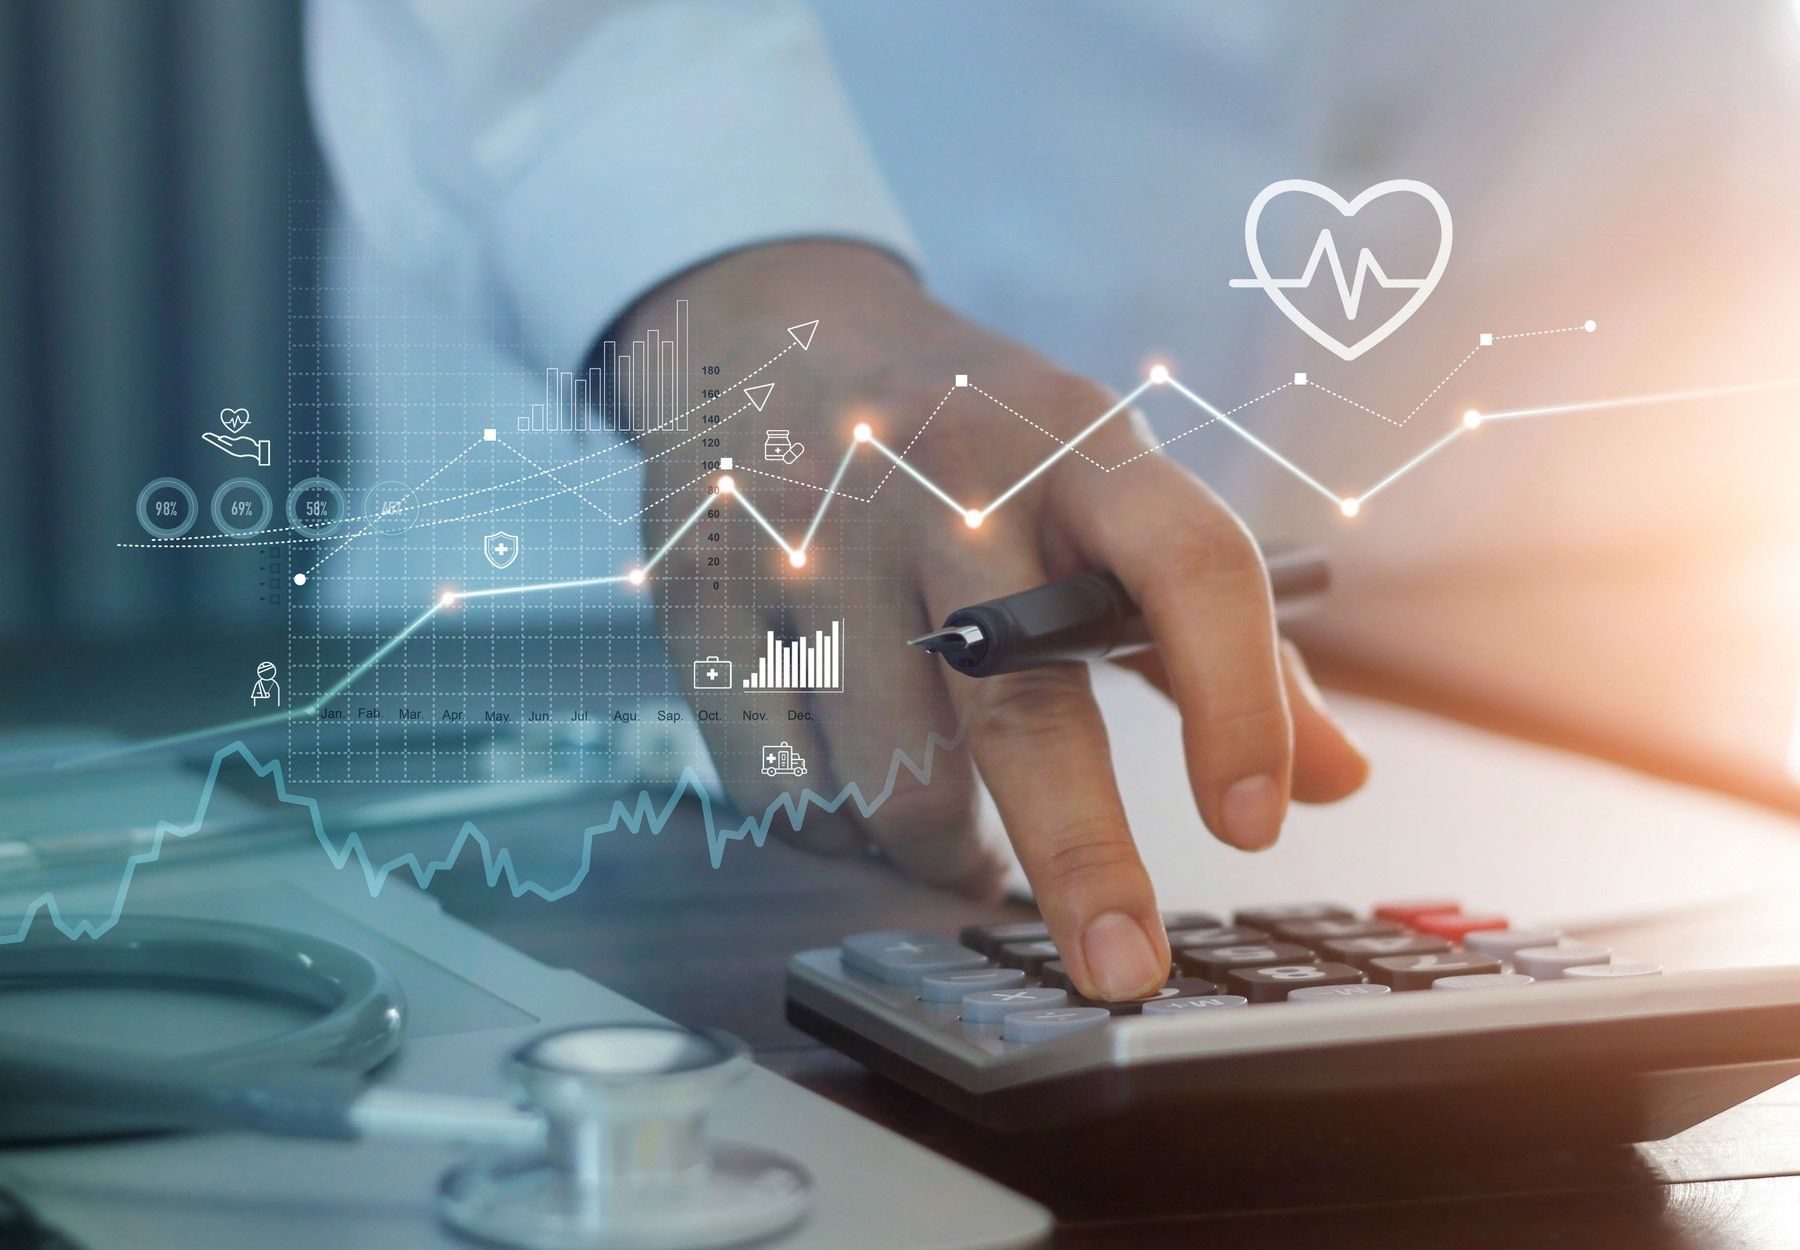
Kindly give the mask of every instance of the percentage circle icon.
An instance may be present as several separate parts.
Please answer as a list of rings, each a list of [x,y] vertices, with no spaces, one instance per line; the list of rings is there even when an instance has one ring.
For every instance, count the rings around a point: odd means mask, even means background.
[[[390,535],[401,533],[412,527],[412,518],[406,507],[406,502],[414,492],[412,488],[402,482],[389,480],[377,483],[365,493],[362,520],[367,528],[377,534]]]
[[[248,477],[236,477],[223,482],[213,493],[210,504],[211,518],[216,529],[229,535],[250,535],[265,529],[273,518],[273,503],[269,491],[258,481]],[[241,492],[248,492],[251,498],[242,497]]]
[[[292,529],[306,537],[321,538],[333,533],[343,522],[347,509],[346,497],[338,484],[325,477],[313,476],[297,483],[289,490],[284,511]]]
[[[172,477],[159,477],[147,483],[141,490],[136,503],[136,515],[142,528],[153,538],[172,539],[185,535],[195,524],[198,514],[198,502],[194,491],[185,481]],[[177,509],[177,499],[170,494],[179,498],[181,506]]]

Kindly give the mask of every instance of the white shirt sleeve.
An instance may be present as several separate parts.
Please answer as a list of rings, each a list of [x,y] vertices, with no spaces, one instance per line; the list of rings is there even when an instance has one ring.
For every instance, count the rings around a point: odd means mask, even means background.
[[[915,262],[915,245],[865,146],[830,64],[824,39],[804,4],[782,0],[311,0],[307,30],[308,89],[327,161],[353,221],[375,245],[470,310],[500,308],[514,348],[532,365],[577,368],[600,332],[657,283],[710,257],[757,243],[803,236],[861,241]]]

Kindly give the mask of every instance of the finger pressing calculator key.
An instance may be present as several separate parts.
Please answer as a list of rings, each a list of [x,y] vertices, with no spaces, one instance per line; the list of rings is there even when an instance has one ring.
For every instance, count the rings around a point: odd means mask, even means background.
[[[1212,982],[1191,977],[1177,976],[1172,978],[1153,995],[1143,998],[1108,1002],[1088,999],[1071,992],[1071,1002],[1079,1005],[1097,1007],[1116,1015],[1138,1014],[1151,1004],[1159,1001],[1212,995],[1220,988]]]
[[[1370,1133],[1391,1122],[1412,1147],[1420,1133],[1441,1130],[1462,1141],[1646,1141],[1676,1132],[1800,1071],[1800,968],[1668,971],[1446,898],[1387,903],[1370,913],[1323,901],[1165,914],[1174,961],[1171,978],[1153,999],[1103,1004],[1081,999],[1041,922],[969,926],[960,937],[892,930],[850,935],[836,948],[803,952],[788,965],[788,1013],[793,1023],[948,1108],[1002,1131],[1142,1119],[1161,1139],[1230,1122],[1233,1134],[1298,1132],[1334,1114]],[[1380,1125],[1369,1123],[1370,1105],[1384,1107]]]

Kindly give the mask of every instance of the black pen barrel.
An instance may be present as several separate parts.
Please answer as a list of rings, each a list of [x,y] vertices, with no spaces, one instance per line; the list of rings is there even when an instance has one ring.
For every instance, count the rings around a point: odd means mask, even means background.
[[[1118,579],[1110,573],[1087,572],[958,610],[945,619],[945,629],[973,625],[981,631],[981,641],[967,647],[945,650],[943,659],[967,676],[985,677],[1057,663],[1103,660],[1144,649],[1153,643],[1147,620]],[[1283,615],[1324,593],[1329,581],[1328,565],[1318,554],[1305,552],[1271,557],[1267,562],[1278,615]]]

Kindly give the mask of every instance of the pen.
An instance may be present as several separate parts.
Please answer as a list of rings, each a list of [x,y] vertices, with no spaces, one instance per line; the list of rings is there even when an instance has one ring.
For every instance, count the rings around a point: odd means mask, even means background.
[[[908,643],[941,656],[952,668],[970,677],[986,677],[1060,662],[1100,660],[1144,649],[1153,644],[1146,619],[1115,576],[1107,572],[1076,574],[1045,585],[952,611],[941,628]],[[1322,554],[1311,549],[1271,555],[1266,562],[1278,619],[1287,619],[1322,596],[1329,584],[1329,567]]]

